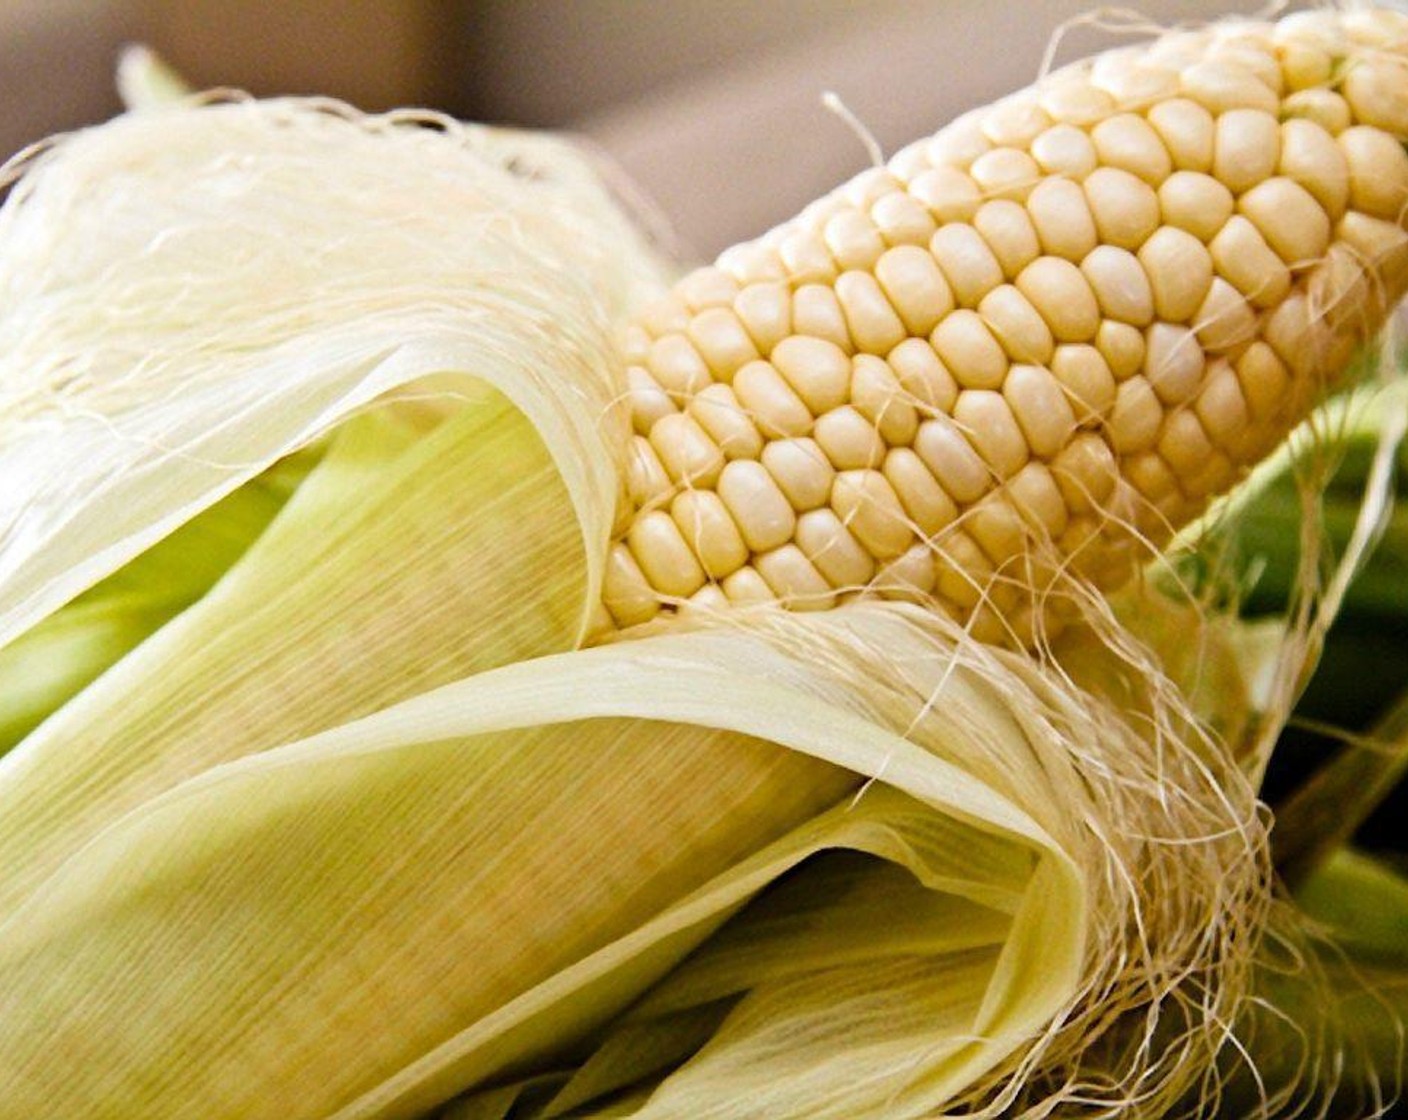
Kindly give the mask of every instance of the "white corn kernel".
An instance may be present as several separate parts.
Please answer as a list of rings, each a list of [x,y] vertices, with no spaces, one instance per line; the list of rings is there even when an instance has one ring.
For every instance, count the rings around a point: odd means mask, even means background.
[[[757,557],[754,566],[771,591],[773,596],[792,609],[801,611],[830,609],[835,601],[830,586],[797,546],[789,543]]]
[[[1290,273],[1284,262],[1266,243],[1259,230],[1247,218],[1234,214],[1208,246],[1217,273],[1235,287],[1256,307],[1265,309],[1274,306],[1287,296],[1291,285]]]
[[[674,289],[675,294],[682,298],[691,311],[696,313],[710,307],[728,307],[740,289],[736,279],[718,266],[705,266],[695,269],[679,280]]]
[[[1004,351],[978,313],[967,309],[959,309],[944,318],[935,329],[930,340],[938,356],[960,385],[969,388],[991,388],[1000,385],[1007,372],[1008,360]]]
[[[1341,89],[1358,123],[1378,129],[1400,141],[1408,137],[1408,97],[1404,91],[1404,63],[1400,55],[1386,53],[1381,55],[1369,54],[1347,67]],[[1401,50],[1401,41],[1393,44],[1394,50]]]
[[[1080,263],[1080,269],[1096,298],[1103,316],[1144,327],[1154,318],[1153,294],[1147,274],[1137,258],[1128,250],[1111,245],[1100,245]]]
[[[913,445],[915,451],[945,491],[957,501],[965,504],[976,500],[993,484],[992,474],[976,451],[949,416],[938,416],[921,424]]]
[[[1095,220],[1081,185],[1060,177],[1044,179],[1031,193],[1026,206],[1044,252],[1078,262],[1099,242]]]
[[[1073,77],[1066,80],[1049,82],[1040,92],[1040,105],[1052,120],[1082,127],[1090,125],[1112,113],[1116,105],[1109,94],[1080,77]]]
[[[1042,176],[1041,170],[1031,156],[1024,151],[1014,148],[996,148],[978,157],[969,168],[969,172],[985,198],[1004,198],[1023,201]]]
[[[1317,123],[1302,118],[1282,121],[1278,173],[1294,181],[1313,195],[1332,221],[1337,221],[1349,204],[1349,167],[1345,155],[1333,136]]]
[[[1287,98],[1282,107],[1282,115],[1289,119],[1307,119],[1317,124],[1332,136],[1337,136],[1352,125],[1353,119],[1349,105],[1341,95],[1329,89],[1319,88],[1298,91]]]
[[[739,460],[728,463],[718,478],[717,492],[736,523],[745,542],[752,551],[761,552],[778,547],[791,539],[796,523],[796,516],[790,504],[764,465],[758,461]]]
[[[947,414],[951,409],[960,388],[952,375],[939,359],[930,343],[922,338],[912,338],[903,342],[888,354],[887,361],[896,374],[901,384],[919,406],[929,411]]]
[[[841,348],[823,339],[794,334],[776,345],[771,356],[771,363],[815,416],[845,404],[849,397],[851,360]]]
[[[733,301],[734,311],[760,353],[767,356],[776,344],[792,333],[791,312],[791,291],[786,281],[752,283],[743,289]]]
[[[773,591],[753,566],[746,566],[731,574],[722,582],[721,587],[729,601],[736,604],[765,603],[774,601],[775,597]]]
[[[828,502],[835,471],[820,446],[811,438],[773,440],[764,447],[761,457],[762,463],[794,509],[800,512],[821,506]]]
[[[810,432],[813,422],[813,413],[770,362],[759,360],[745,366],[735,375],[732,386],[740,402],[765,436],[771,439],[805,435]]]
[[[1251,423],[1249,410],[1235,371],[1224,358],[1210,364],[1207,379],[1197,398],[1195,409],[1205,431],[1217,445],[1228,450],[1236,448],[1242,434]]]
[[[1153,187],[1157,187],[1173,170],[1171,158],[1158,134],[1143,117],[1133,113],[1121,113],[1101,121],[1092,129],[1091,136],[1103,166],[1121,169],[1137,176]]]
[[[654,449],[644,436],[633,435],[628,449],[627,470],[628,493],[634,507],[638,509],[647,507],[668,496],[672,486],[669,476]]]
[[[993,104],[982,117],[980,126],[985,137],[996,146],[1023,148],[1028,146],[1035,137],[1051,124],[1050,119],[1039,106],[1034,95],[1029,91],[1007,97]]]
[[[1012,284],[1004,284],[992,290],[979,304],[978,313],[1011,360],[1041,364],[1049,362],[1054,350],[1054,339],[1048,326],[1027,298]]]
[[[719,255],[717,265],[736,279],[741,285],[748,286],[785,280],[788,274],[775,247],[761,240],[732,246]]]
[[[1085,131],[1070,124],[1058,124],[1046,130],[1031,143],[1031,153],[1045,172],[1056,175],[1063,175],[1075,181],[1081,180],[1098,166],[1098,159],[1094,145]]]
[[[868,355],[858,355],[854,360],[850,391],[850,399],[855,409],[874,426],[887,445],[900,446],[911,442],[918,427],[919,417],[893,370],[884,360]]]
[[[1325,254],[1331,239],[1330,220],[1314,196],[1288,178],[1274,177],[1261,182],[1245,192],[1238,201],[1238,210],[1256,226],[1270,246],[1289,267],[1317,262]]]
[[[762,435],[731,387],[721,382],[715,382],[696,394],[690,403],[688,411],[717,444],[727,459],[756,458],[761,452],[764,442]]]
[[[1052,456],[1069,440],[1077,425],[1075,415],[1062,390],[1061,384],[1047,369],[1034,365],[1013,365],[1003,388],[1003,395],[1033,454],[1044,457]]]
[[[1242,108],[1237,108],[1218,116],[1212,174],[1235,195],[1274,174],[1280,152],[1280,131],[1274,108],[1270,111]]]
[[[1029,463],[1008,481],[1004,493],[1014,510],[1020,515],[1029,530],[1040,539],[1048,542],[1053,541],[1065,531],[1068,521],[1067,505],[1050,468],[1046,464],[1034,461]]]
[[[957,167],[937,165],[921,173],[909,183],[907,192],[925,207],[938,224],[970,221],[982,200],[981,192],[971,178]]]
[[[844,524],[865,546],[873,556],[882,560],[901,555],[913,542],[913,533],[907,516],[894,490],[881,472],[872,469],[844,471],[838,474],[832,491],[831,506]]]
[[[874,586],[881,596],[888,599],[905,599],[913,601],[924,601],[934,590],[937,575],[934,555],[929,546],[921,543],[913,545],[903,553],[882,565],[874,578]]]
[[[813,430],[814,439],[834,467],[841,470],[878,466],[883,459],[886,447],[874,423],[849,404],[818,417]]]
[[[1177,169],[1203,172],[1210,170],[1213,162],[1215,134],[1215,122],[1211,113],[1195,101],[1184,98],[1175,98],[1152,105],[1145,117],[1159,134]]]
[[[833,258],[842,270],[860,269],[867,270],[872,268],[887,246],[867,214],[847,206],[827,220],[823,228],[822,236]]]
[[[964,609],[972,610],[985,599],[994,574],[992,565],[976,542],[966,532],[950,529],[941,535],[934,547],[938,591],[946,599]]]
[[[805,284],[793,293],[792,310],[793,327],[796,334],[829,341],[848,354],[853,350],[850,335],[839,300],[833,288],[826,284]]]
[[[1180,404],[1192,398],[1202,380],[1205,368],[1205,357],[1196,335],[1188,328],[1164,322],[1156,322],[1146,332],[1146,346],[1144,366],[1144,377],[1162,401],[1171,405]]]
[[[875,570],[875,561],[830,508],[820,508],[802,515],[797,521],[796,544],[833,588],[862,587],[871,579]]]
[[[717,479],[724,463],[724,454],[694,418],[686,413],[674,413],[660,419],[652,426],[648,439],[671,478],[676,484],[709,487]]]
[[[1020,204],[1009,200],[998,199],[984,203],[975,215],[972,224],[993,253],[1006,276],[1011,278],[1040,254],[1041,249],[1036,230],[1027,209]]]
[[[1143,332],[1131,325],[1111,320],[1105,320],[1100,323],[1094,342],[1096,347],[1107,363],[1115,379],[1121,382],[1142,368],[1145,354],[1145,346]]]
[[[1000,479],[1008,478],[1023,466],[1029,457],[1029,445],[1007,402],[1000,393],[989,390],[967,389],[960,393],[954,409],[953,421],[992,471]]]
[[[645,437],[659,420],[678,411],[674,401],[645,368],[630,365],[626,372],[626,386],[625,400],[631,412],[634,431]]]
[[[1061,387],[1079,424],[1088,425],[1103,419],[1113,405],[1116,393],[1116,381],[1105,358],[1096,347],[1085,344],[1066,344],[1057,348],[1051,364],[1051,372]]]
[[[904,191],[897,189],[888,192],[873,203],[870,210],[871,220],[888,246],[908,245],[921,247],[926,246],[937,225],[924,205]]]
[[[1236,363],[1238,379],[1253,420],[1259,424],[1264,424],[1283,410],[1290,383],[1290,376],[1285,365],[1265,341],[1255,341]]]
[[[1127,249],[1137,249],[1159,228],[1160,208],[1156,192],[1148,183],[1127,171],[1111,167],[1101,167],[1087,177],[1083,186],[1101,241]]]
[[[757,349],[744,327],[730,307],[712,307],[694,316],[688,329],[689,337],[714,374],[724,380],[728,380],[739,367],[759,357]]]
[[[1203,467],[1213,452],[1213,448],[1194,410],[1175,410],[1166,416],[1163,429],[1156,447],[1177,477],[1189,477]]]
[[[1276,113],[1279,107],[1278,96],[1249,72],[1209,61],[1194,63],[1180,73],[1180,88],[1184,96],[1200,104],[1211,112],[1225,117],[1230,112],[1258,112],[1268,115]]]
[[[1052,476],[1071,512],[1081,513],[1100,509],[1113,490],[1118,476],[1118,467],[1108,444],[1095,433],[1083,432],[1076,435],[1053,459],[1051,465]]]
[[[1056,339],[1061,342],[1082,342],[1094,337],[1100,325],[1099,307],[1090,286],[1076,265],[1060,257],[1045,256],[1034,261],[1016,278],[1016,286],[1038,311],[1051,329]]]
[[[960,223],[951,223],[940,227],[931,240],[929,248],[959,304],[965,307],[974,307],[987,292],[1003,281],[1003,273],[1000,264],[984,240],[972,226]]]
[[[709,367],[689,337],[682,333],[673,332],[657,339],[650,345],[647,361],[650,372],[658,384],[676,400],[696,392],[712,380]]]
[[[890,303],[911,335],[926,336],[955,307],[953,294],[932,254],[923,247],[904,245],[889,249],[877,262],[875,276]]]
[[[840,272],[825,243],[817,233],[804,228],[797,228],[788,231],[779,242],[777,247],[780,258],[795,283],[829,283]]]
[[[732,517],[717,493],[705,490],[683,490],[674,498],[670,512],[683,537],[711,579],[719,580],[747,563],[749,552]]]
[[[659,598],[648,582],[644,574],[626,546],[618,542],[613,545],[608,555],[603,582],[603,603],[617,627],[624,628],[646,622],[658,614],[660,607]]]
[[[899,447],[891,450],[886,457],[882,470],[893,488],[905,511],[924,537],[930,537],[954,521],[958,514],[958,507],[935,479],[915,450],[907,447]]]
[[[1166,461],[1156,451],[1148,451],[1128,457],[1124,462],[1124,479],[1141,495],[1150,502],[1157,502],[1179,491],[1178,479]]]
[[[671,516],[662,510],[645,512],[633,522],[627,534],[627,547],[652,588],[665,595],[681,598],[691,595],[705,583],[705,574]]]
[[[1111,446],[1117,453],[1124,455],[1151,448],[1157,439],[1164,414],[1164,409],[1152,387],[1144,377],[1137,376],[1120,383],[1107,425]]]
[[[846,271],[836,281],[835,290],[845,317],[849,333],[856,350],[882,356],[909,335],[905,326],[885,295],[875,277],[870,272]]]
[[[1399,223],[1408,204],[1408,155],[1399,141],[1375,129],[1358,126],[1347,130],[1337,138],[1338,145],[1346,160],[1349,180],[1350,207],[1373,217]]]
[[[1150,279],[1156,312],[1160,318],[1170,322],[1186,322],[1192,319],[1206,296],[1213,277],[1213,260],[1205,246],[1191,234],[1166,225],[1154,233],[1138,250],[1138,257]]]
[[[1256,334],[1257,316],[1247,301],[1231,284],[1219,277],[1215,277],[1207,295],[1194,320],[1194,327],[1199,342],[1207,351],[1230,351],[1250,341]]]
[[[1188,232],[1205,242],[1211,240],[1224,225],[1234,211],[1235,201],[1227,187],[1211,176],[1194,171],[1177,171],[1160,186],[1158,198],[1163,221]]]
[[[983,134],[981,126],[986,113],[981,110],[973,110],[956,119],[928,140],[926,153],[930,163],[937,167],[941,165],[950,165],[956,168],[967,168],[979,156],[992,149],[993,145]]]

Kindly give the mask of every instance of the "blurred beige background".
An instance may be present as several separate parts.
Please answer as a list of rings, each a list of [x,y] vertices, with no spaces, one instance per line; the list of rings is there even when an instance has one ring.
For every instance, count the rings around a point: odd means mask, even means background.
[[[959,113],[1033,79],[1055,28],[1095,7],[1090,0],[315,0],[0,0],[0,156],[53,131],[99,120],[118,109],[110,78],[121,42],[147,40],[196,84],[238,86],[256,93],[326,93],[374,110],[400,104],[432,105],[469,118],[581,131],[612,155],[668,218],[686,250],[701,258],[765,229],[867,163],[864,147],[848,127],[820,104],[823,91],[835,91],[889,153]],[[1150,0],[1142,10],[1164,24],[1262,10],[1262,0]],[[1064,38],[1057,60],[1070,59],[1128,37],[1077,25]]]

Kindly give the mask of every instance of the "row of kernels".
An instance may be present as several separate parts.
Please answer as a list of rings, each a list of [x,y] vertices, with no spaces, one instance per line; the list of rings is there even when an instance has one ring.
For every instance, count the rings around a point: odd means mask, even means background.
[[[1199,315],[1211,284],[1213,264],[1226,266],[1241,290],[1260,304],[1273,303],[1289,283],[1289,273],[1251,223],[1229,221],[1209,254],[1180,230],[1163,228],[1144,245],[1140,259],[1125,258],[1115,246],[1097,246],[1095,257],[1084,262],[1085,286],[1055,258],[1033,260],[1018,278],[1017,291],[1028,297],[1025,305],[1012,299],[1014,293],[1001,286],[1002,268],[972,227],[947,226],[936,247],[963,300],[978,299],[979,306],[996,325],[1010,325],[1020,315],[1020,329],[1006,331],[1003,337],[1013,358],[1040,361],[1046,357],[1045,333],[1027,309],[1040,310],[1053,321],[1063,341],[1090,338],[1100,318],[1096,292],[1105,301],[1105,314],[1141,323],[1149,318],[1152,302],[1163,318],[1187,321]],[[935,347],[953,365],[970,373],[969,387],[995,387],[1001,376],[1001,347],[970,317],[949,315],[938,320]],[[915,322],[914,310],[903,323],[888,300],[889,294],[870,277],[857,278],[845,290],[863,293],[880,325],[872,333],[853,329],[865,348],[880,354],[926,323]],[[915,247],[910,262],[924,262],[931,290],[941,302],[928,316],[948,305],[949,294],[942,273],[929,267],[930,259]],[[1299,189],[1286,180],[1267,191],[1267,198]],[[1160,277],[1157,298],[1151,285],[1147,301],[1141,289],[1151,275]],[[1293,257],[1305,251],[1305,245],[1284,251]],[[1144,276],[1139,278],[1132,267],[1142,261]],[[1314,205],[1302,191],[1296,198]],[[1323,237],[1315,233],[1312,249]],[[852,313],[852,325],[861,318]]]
[[[1044,234],[1043,250],[1077,260],[1094,247],[1096,235],[1107,244],[1135,248],[1157,227],[1162,207],[1164,220],[1209,241],[1231,213],[1233,191],[1251,187],[1278,171],[1285,180],[1254,192],[1249,207],[1259,212],[1268,200],[1284,198],[1308,217],[1308,223],[1260,223],[1268,229],[1293,229],[1308,242],[1284,251],[1292,261],[1311,259],[1323,250],[1323,236],[1315,232],[1341,212],[1347,187],[1349,159],[1329,134],[1308,120],[1280,122],[1265,113],[1229,113],[1215,121],[1208,115],[1209,143],[1194,145],[1176,129],[1181,119],[1202,110],[1165,103],[1157,108],[1172,139],[1184,143],[1186,166],[1162,179],[1157,197],[1140,177],[1117,166],[1088,167],[1084,192],[1066,178],[1047,179],[1037,184],[1027,199],[1035,234]],[[1009,205],[995,212],[1003,221],[985,214],[983,232],[1002,261],[990,263],[971,243],[954,245],[959,235],[944,234],[943,250],[962,257],[970,306],[996,281],[1000,267],[1011,273],[1030,252],[1029,237],[1013,218],[1015,207]],[[1384,196],[1360,201],[1379,210],[1401,210],[1408,181],[1408,156],[1374,129],[1352,129],[1340,139],[1352,156],[1375,171],[1357,176],[1367,195],[1377,188]],[[964,212],[946,220],[976,219],[990,203],[978,205],[981,194],[973,183]],[[1042,169],[1080,172],[1088,161],[1057,163]],[[1310,215],[1302,191],[1320,203],[1325,214]],[[1147,157],[1136,166],[1153,180]],[[962,173],[949,167],[946,180],[963,179]],[[1140,135],[1151,144],[1156,141],[1152,131]],[[1388,160],[1401,164],[1401,168],[1379,166]],[[977,268],[973,258],[981,258],[984,268]],[[1375,153],[1359,151],[1373,144]]]

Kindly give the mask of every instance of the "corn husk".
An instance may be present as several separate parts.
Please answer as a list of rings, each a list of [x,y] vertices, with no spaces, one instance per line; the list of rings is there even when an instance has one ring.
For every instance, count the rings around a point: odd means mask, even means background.
[[[1266,826],[1228,736],[1242,721],[1243,687],[1206,691],[1192,705],[1147,641],[1100,615],[1069,638],[1090,653],[1060,665],[979,646],[946,622],[899,603],[856,604],[822,617],[758,610],[583,650],[619,489],[622,436],[612,325],[659,285],[663,269],[584,161],[559,143],[417,117],[363,118],[325,102],[157,105],[27,157],[0,220],[0,639],[16,650],[106,581],[138,575],[169,542],[303,448],[325,447],[291,496],[202,592],[47,716],[0,764],[0,1115],[217,1118],[619,1115],[646,1117],[907,1117],[955,1108],[1042,1116],[1066,1106],[1159,1115],[1200,1085],[1250,994],[1251,965],[1270,904]]]

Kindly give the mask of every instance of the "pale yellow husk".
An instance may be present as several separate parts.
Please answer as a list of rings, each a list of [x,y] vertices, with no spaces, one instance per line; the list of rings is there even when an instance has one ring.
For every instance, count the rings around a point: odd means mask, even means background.
[[[649,1117],[917,1117],[952,1107],[1042,1115],[1078,1099],[1155,1116],[1200,1085],[1240,1013],[1269,896],[1264,822],[1222,729],[1240,726],[1246,699],[1236,687],[1187,703],[1144,644],[1097,618],[1091,652],[1064,669],[976,645],[955,627],[901,604],[857,604],[821,617],[762,610],[591,650],[575,649],[594,605],[619,487],[619,375],[610,326],[660,284],[660,266],[580,159],[554,141],[290,101],[154,108],[62,142],[31,159],[0,217],[0,640],[11,641],[293,450],[329,437],[327,452],[269,528],[202,599],[135,648],[0,762],[0,1116],[267,1118],[456,1116],[589,1114]]]

